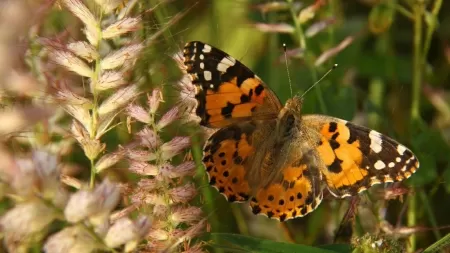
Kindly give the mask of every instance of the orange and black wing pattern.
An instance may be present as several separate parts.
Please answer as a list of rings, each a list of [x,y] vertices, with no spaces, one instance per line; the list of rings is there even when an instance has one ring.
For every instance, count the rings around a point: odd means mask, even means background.
[[[276,118],[279,112],[282,107],[280,102],[273,92],[253,72],[240,62],[219,49],[198,41],[193,41],[186,44],[183,51],[184,63],[187,72],[196,88],[195,95],[198,104],[196,109],[196,113],[201,119],[200,125],[214,128],[218,128],[226,126],[236,122],[254,119],[267,119]]]
[[[374,130],[343,120],[326,116],[314,115],[303,116],[303,124],[312,131],[319,132],[320,139],[316,144],[316,149],[326,169],[322,170],[325,180],[331,193],[337,197],[341,197],[353,196],[367,189],[372,185],[389,182],[397,182],[409,178],[419,167],[419,163],[417,158],[408,148],[394,140]]]

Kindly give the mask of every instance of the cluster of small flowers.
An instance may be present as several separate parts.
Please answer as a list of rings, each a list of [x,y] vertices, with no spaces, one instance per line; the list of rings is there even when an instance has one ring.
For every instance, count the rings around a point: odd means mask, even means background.
[[[153,224],[148,236],[148,243],[145,249],[152,252],[171,249],[180,252],[202,252],[201,244],[191,245],[181,243],[189,241],[204,231],[206,223],[202,216],[201,208],[187,205],[197,194],[196,188],[193,183],[185,182],[185,178],[194,175],[196,167],[194,161],[185,161],[178,165],[173,165],[171,159],[190,146],[190,138],[177,136],[166,142],[160,138],[160,134],[166,126],[185,116],[184,111],[180,110],[178,106],[174,106],[157,120],[157,112],[160,104],[163,100],[162,92],[157,88],[148,96],[147,108],[134,104],[127,107],[128,116],[146,125],[136,134],[136,142],[127,148],[126,152],[130,162],[130,171],[142,176],[135,189],[131,194],[131,201],[137,208],[149,210],[153,218]]]
[[[141,216],[134,221],[128,218],[121,218],[112,223],[110,219],[111,212],[115,209],[120,199],[120,188],[106,179],[94,189],[82,189],[74,193],[70,194],[59,179],[60,175],[60,168],[57,157],[45,151],[34,151],[30,157],[17,158],[2,150],[2,167],[7,168],[2,175],[2,180],[9,184],[2,184],[2,192],[16,202],[15,206],[9,210],[1,217],[0,222],[4,236],[4,244],[10,252],[27,252],[31,245],[37,243],[44,238],[48,231],[50,224],[56,220],[64,220],[70,224],[60,231],[52,235],[45,241],[44,248],[46,252],[91,252],[95,250],[107,250],[123,245],[126,251],[133,250],[149,230],[151,223],[147,217]]]

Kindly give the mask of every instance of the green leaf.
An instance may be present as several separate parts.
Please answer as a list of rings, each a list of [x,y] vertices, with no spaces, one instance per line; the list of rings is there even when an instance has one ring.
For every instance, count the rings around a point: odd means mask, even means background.
[[[442,250],[449,249],[446,247],[450,246],[450,233],[448,234],[433,244],[423,251],[423,253],[429,253],[442,252]]]
[[[220,248],[233,251],[231,252],[248,252],[271,253],[290,253],[295,252],[302,253],[300,252],[317,253],[330,253],[351,252],[351,245],[340,244],[328,245],[314,247],[305,245],[294,244],[278,242],[235,234],[219,233],[209,233],[206,240],[212,240],[213,237],[220,241],[216,241],[211,245],[215,248]]]

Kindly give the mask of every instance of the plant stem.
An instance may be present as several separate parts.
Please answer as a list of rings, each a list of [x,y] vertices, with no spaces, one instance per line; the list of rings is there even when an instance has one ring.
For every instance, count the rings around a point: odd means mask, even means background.
[[[310,71],[313,81],[313,83],[317,82],[318,78],[318,76],[314,65],[309,53],[308,52],[307,42],[302,28],[299,19],[298,19],[294,9],[293,0],[288,0],[288,2],[290,6],[290,10],[292,18],[295,24],[296,33],[297,33],[300,46],[300,47],[304,53],[305,57],[305,62]],[[324,101],[321,89],[318,85],[313,89],[315,89],[321,112],[325,114],[327,113],[327,109]]]
[[[411,120],[417,122],[420,118],[419,108],[420,104],[420,94],[423,74],[422,72],[423,68],[422,47],[422,43],[423,15],[424,7],[423,3],[418,1],[413,5],[414,23],[414,30],[413,53],[413,76],[412,95],[411,116]],[[413,195],[409,197],[408,202],[409,207],[408,209],[407,222],[409,227],[413,227],[416,226],[417,220],[416,210],[417,206],[417,196]],[[407,252],[414,252],[416,247],[416,235],[412,233],[409,237],[409,242],[407,246]]]
[[[438,21],[437,22],[439,12],[442,6],[442,0],[436,0],[434,3],[433,8],[430,16],[434,19],[429,22],[427,22],[427,29],[425,37],[424,45],[423,50],[423,63],[425,66],[426,62],[426,58],[430,47],[432,36],[436,28]]]
[[[423,22],[423,14],[424,6],[418,2],[413,6],[414,12],[414,26],[413,63],[413,80],[412,95],[411,118],[412,120],[417,121],[420,117],[419,111],[420,101],[420,93],[421,89],[423,64],[421,51]]]

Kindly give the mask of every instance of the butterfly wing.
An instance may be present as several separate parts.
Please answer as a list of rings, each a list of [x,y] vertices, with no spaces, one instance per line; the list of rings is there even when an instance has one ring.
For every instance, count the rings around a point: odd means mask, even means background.
[[[253,119],[271,119],[276,118],[282,106],[279,100],[273,92],[253,72],[240,62],[219,49],[198,41],[194,41],[186,44],[183,51],[184,59],[184,63],[187,72],[196,88],[195,95],[198,104],[196,110],[196,115],[201,118],[200,124],[209,127],[220,128],[235,122]]]
[[[243,202],[249,200],[253,213],[260,214],[282,221],[293,218],[303,216],[313,211],[320,203],[322,199],[322,186],[320,169],[318,168],[320,159],[312,145],[300,139],[298,133],[287,131],[293,127],[276,120],[267,120],[265,121],[252,121],[237,123],[220,129],[211,136],[205,144],[203,161],[209,176],[210,184],[214,187],[231,202]],[[282,135],[282,132],[289,132],[289,135]]]
[[[354,195],[367,189],[373,185],[388,182],[394,182],[401,181],[411,176],[419,167],[419,163],[416,157],[408,148],[394,140],[380,133],[365,127],[357,125],[347,121],[331,117],[318,115],[307,115],[302,117],[302,123],[309,136],[319,136],[318,142],[313,144],[322,161],[325,166],[322,166],[322,173],[330,191],[334,195],[341,198]]]

